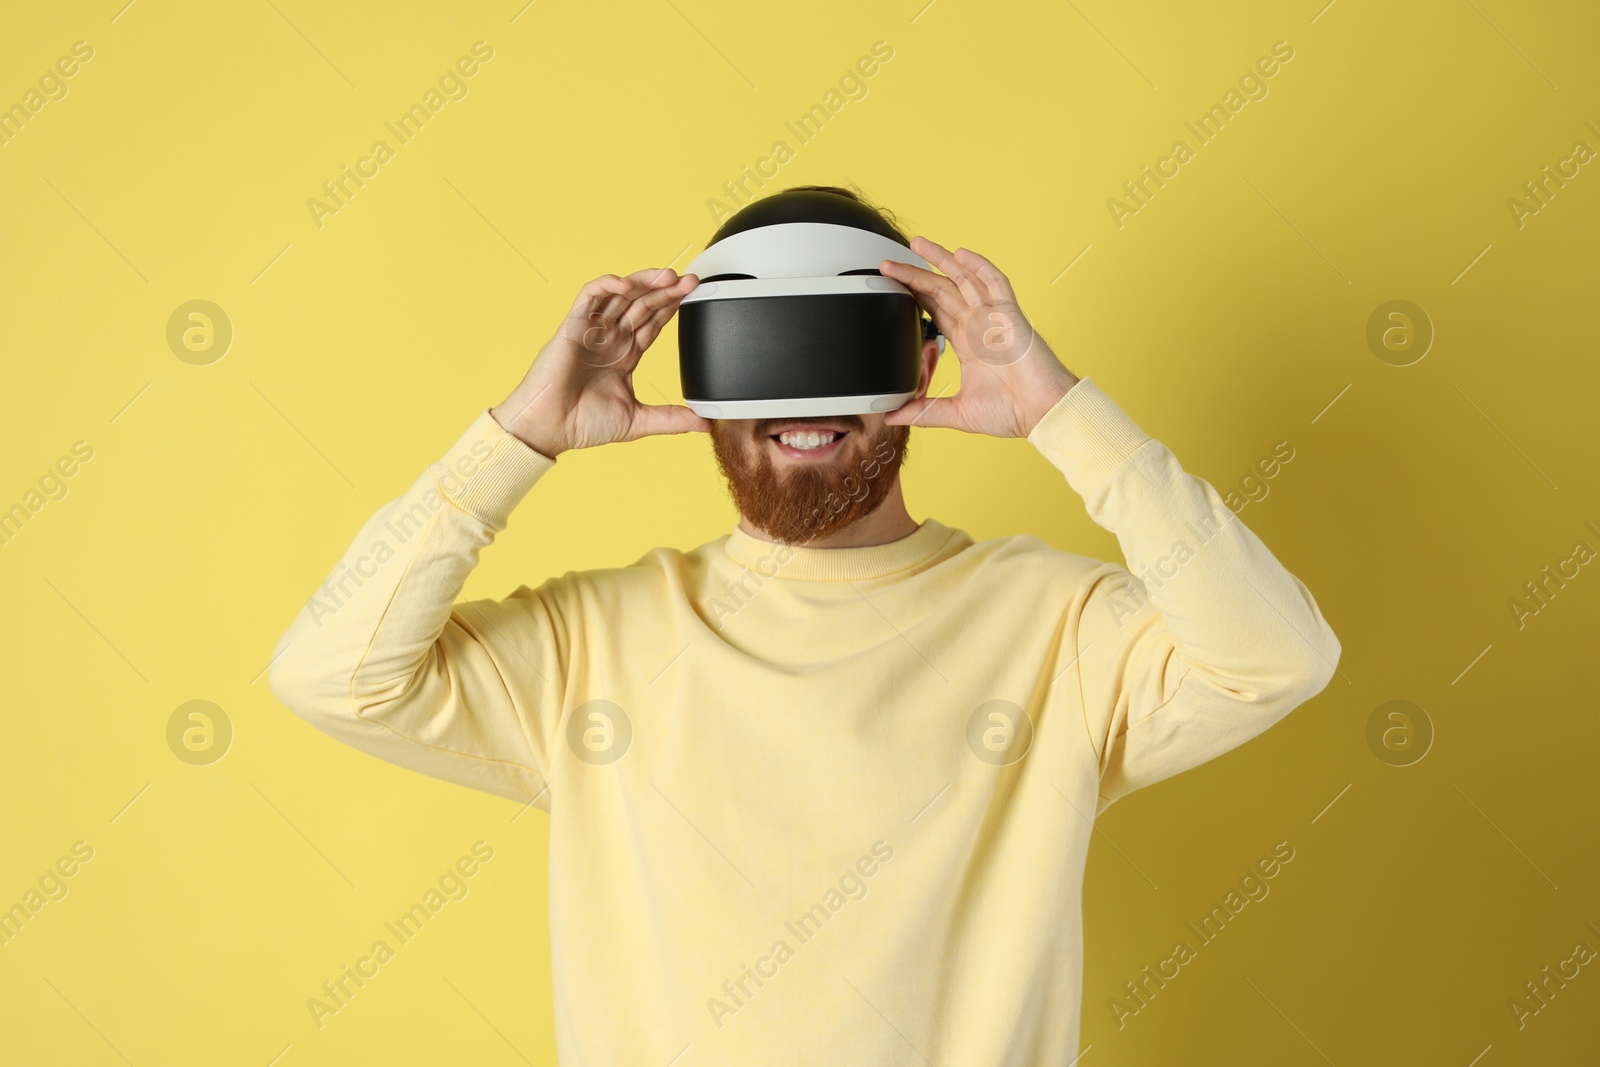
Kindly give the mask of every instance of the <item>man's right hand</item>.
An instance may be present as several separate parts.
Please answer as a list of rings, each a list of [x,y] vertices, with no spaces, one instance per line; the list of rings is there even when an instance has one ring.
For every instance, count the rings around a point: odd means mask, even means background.
[[[663,434],[711,430],[711,422],[681,405],[645,405],[633,393],[632,374],[641,357],[699,280],[693,275],[678,276],[671,268],[641,270],[628,276],[605,275],[585,285],[553,338],[542,348],[523,381],[491,414],[501,426],[540,453],[553,459],[563,451]]]

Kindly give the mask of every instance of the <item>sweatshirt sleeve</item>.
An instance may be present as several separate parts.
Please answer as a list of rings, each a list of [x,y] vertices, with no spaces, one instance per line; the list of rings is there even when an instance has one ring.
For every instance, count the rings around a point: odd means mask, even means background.
[[[481,551],[506,526],[512,509],[554,463],[506,431],[484,409],[455,444],[401,495],[372,516],[278,642],[269,670],[270,688],[290,710],[338,740],[406,768],[548,809],[548,724],[558,719],[573,646],[551,582],[537,590],[521,588],[505,600],[455,603]]]
[[[1145,432],[1089,379],[1082,379],[1035,426],[1028,438],[1080,494],[1092,519],[1117,537],[1127,565],[1103,564],[1093,570],[1063,639],[1058,685],[1079,685],[1085,724],[1100,770],[1099,812],[1125,794],[1200,764],[1259,734],[1324,688],[1335,671],[1342,648],[1304,585],[1284,568],[1206,481],[1185,472],[1172,452]]]

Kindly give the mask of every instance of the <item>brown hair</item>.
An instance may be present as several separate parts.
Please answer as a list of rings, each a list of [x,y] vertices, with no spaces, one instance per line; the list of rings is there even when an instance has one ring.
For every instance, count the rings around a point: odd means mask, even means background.
[[[899,237],[900,243],[910,247],[910,240],[894,213],[889,209],[874,203],[865,197],[852,181],[850,188],[826,185],[804,185],[789,187],[781,192],[810,191],[826,192],[842,196],[860,203],[874,211]]]

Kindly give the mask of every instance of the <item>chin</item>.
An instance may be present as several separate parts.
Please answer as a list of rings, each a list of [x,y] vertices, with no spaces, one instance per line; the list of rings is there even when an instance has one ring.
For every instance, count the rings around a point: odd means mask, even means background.
[[[845,417],[839,420],[810,420],[775,423],[739,432],[713,433],[714,450],[737,509],[746,520],[776,542],[801,546],[845,529],[874,513],[894,488],[909,436],[909,427],[878,426],[869,431]]]

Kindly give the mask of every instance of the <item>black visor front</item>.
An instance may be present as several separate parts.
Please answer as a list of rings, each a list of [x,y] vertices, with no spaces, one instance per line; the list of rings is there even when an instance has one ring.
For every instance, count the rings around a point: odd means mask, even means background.
[[[872,292],[822,295],[771,296],[709,300],[684,304],[679,311],[680,368],[683,395],[690,400],[710,402],[904,394],[917,388],[923,331],[920,310],[914,298],[901,292]]]

